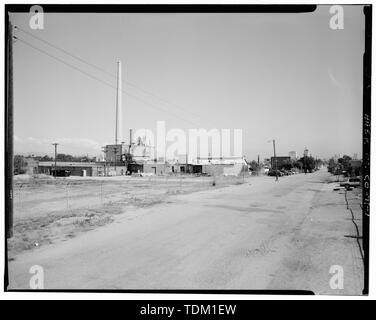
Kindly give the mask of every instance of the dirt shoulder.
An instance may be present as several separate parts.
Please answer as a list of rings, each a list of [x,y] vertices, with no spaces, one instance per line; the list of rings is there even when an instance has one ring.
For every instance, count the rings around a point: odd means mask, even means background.
[[[170,202],[176,195],[187,194],[204,190],[220,188],[231,185],[244,183],[242,177],[215,177],[215,186],[213,186],[214,177],[174,176],[131,177],[126,176],[118,177],[80,177],[58,178],[43,175],[35,176],[23,176],[15,176],[14,189],[14,237],[8,240],[8,256],[11,261],[20,253],[54,243],[68,240],[84,232],[90,231],[114,221],[117,215],[132,213],[137,209],[150,207],[158,204]]]
[[[326,295],[361,295],[364,285],[364,270],[362,256],[356,238],[357,232],[352,220],[351,212],[347,209],[346,196],[349,200],[350,205],[354,210],[356,222],[361,228],[361,213],[359,203],[361,202],[360,189],[354,189],[346,194],[346,190],[334,191],[335,183],[323,184],[321,191],[317,193],[310,209],[300,227],[295,231],[290,240],[291,247],[294,248],[291,254],[283,260],[282,265],[273,281],[268,286],[272,288],[299,289],[312,290],[315,294]],[[334,274],[330,271],[337,270],[338,266],[343,269],[343,289],[330,287],[330,280]]]

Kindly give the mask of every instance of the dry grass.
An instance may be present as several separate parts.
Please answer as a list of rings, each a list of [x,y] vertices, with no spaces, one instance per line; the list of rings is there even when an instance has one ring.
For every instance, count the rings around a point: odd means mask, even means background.
[[[190,176],[146,177],[142,178],[126,177],[102,178],[86,178],[74,177],[53,179],[53,177],[42,175],[37,176],[16,176],[14,180],[14,237],[8,241],[8,250],[9,258],[12,259],[20,252],[60,241],[65,241],[79,234],[110,223],[114,220],[114,216],[126,212],[128,208],[144,208],[170,201],[169,197],[215,188],[219,188],[234,184],[243,184],[243,177],[194,177]]]

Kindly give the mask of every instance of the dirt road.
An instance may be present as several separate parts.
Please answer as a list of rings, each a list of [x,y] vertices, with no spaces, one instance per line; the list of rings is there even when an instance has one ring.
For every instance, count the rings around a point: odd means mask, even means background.
[[[361,294],[363,277],[362,260],[355,240],[344,235],[354,235],[354,226],[347,211],[343,194],[333,191],[333,185],[326,183],[328,173],[324,170],[311,174],[302,174],[284,177],[277,182],[271,177],[248,178],[244,184],[174,196],[168,203],[161,203],[145,208],[133,208],[128,212],[117,216],[114,222],[64,242],[50,245],[20,254],[9,265],[10,288],[29,288],[30,267],[36,264],[44,268],[44,288],[57,289],[73,288],[78,289],[306,289],[321,294]],[[329,283],[331,276],[329,270],[334,264],[344,268],[344,289],[331,289]]]

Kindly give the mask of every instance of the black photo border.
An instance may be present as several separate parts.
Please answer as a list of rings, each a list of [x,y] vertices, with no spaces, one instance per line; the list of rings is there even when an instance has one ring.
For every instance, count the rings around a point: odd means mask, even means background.
[[[9,101],[13,98],[8,86],[9,48],[9,13],[29,12],[32,4],[6,4],[4,8],[5,20],[5,35],[4,39],[5,61],[5,102],[5,142],[4,158],[5,162],[5,228],[4,232],[5,240],[5,251],[4,292],[53,292],[104,293],[156,293],[169,294],[173,293],[182,294],[252,294],[283,295],[313,295],[313,291],[301,290],[202,290],[197,289],[191,290],[180,289],[174,290],[149,290],[145,289],[127,290],[96,290],[74,289],[70,290],[60,289],[33,290],[25,289],[8,289],[9,282],[8,273],[8,248],[7,244],[8,228],[12,221],[8,213],[13,211],[13,108],[9,106]],[[316,11],[317,5],[282,5],[219,4],[113,4],[41,4],[45,13],[181,13],[304,13]],[[363,145],[362,153],[363,161],[363,203],[362,207],[363,215],[363,235],[364,263],[364,285],[363,294],[367,295],[369,291],[369,240],[370,188],[370,159],[371,125],[371,57],[372,23],[372,4],[364,4],[365,26],[365,49],[363,61]],[[355,4],[359,6],[363,4]]]

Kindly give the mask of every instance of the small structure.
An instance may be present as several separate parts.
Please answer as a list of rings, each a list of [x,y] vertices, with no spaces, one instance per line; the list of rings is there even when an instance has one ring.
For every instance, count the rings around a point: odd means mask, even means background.
[[[209,175],[232,175],[237,176],[246,172],[248,174],[249,170],[248,169],[248,165],[244,157],[239,157],[234,156],[230,157],[198,157],[194,163],[193,161],[193,170],[197,171],[201,169],[201,173]]]
[[[290,151],[289,154],[290,159],[293,161],[297,161],[297,152],[295,151]]]
[[[281,169],[286,168],[290,169],[291,167],[291,160],[290,156],[278,156],[274,157],[271,157],[271,168],[280,170]]]
[[[104,170],[104,166],[100,163],[92,162],[56,162],[56,170],[65,170],[69,171],[71,176],[97,176],[102,174]],[[55,169],[55,161],[46,161],[44,162],[38,162],[38,172],[43,174],[52,175]]]

